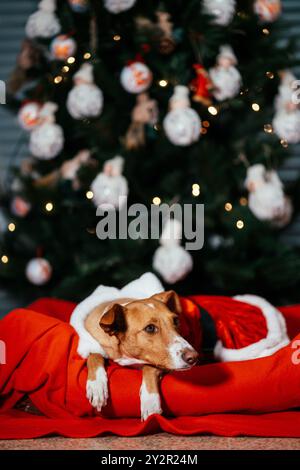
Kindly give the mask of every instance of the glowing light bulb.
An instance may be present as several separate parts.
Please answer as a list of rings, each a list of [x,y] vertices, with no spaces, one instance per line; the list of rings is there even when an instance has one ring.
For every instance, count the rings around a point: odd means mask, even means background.
[[[160,198],[156,196],[155,198],[154,196],[152,203],[153,201],[153,204],[158,206],[159,205],[161,204],[161,200]]]
[[[192,185],[192,195],[196,197],[200,195],[200,185],[195,183],[195,184]]]
[[[75,59],[76,61],[75,57],[70,56],[67,60],[67,63],[71,64],[75,63]]]
[[[227,202],[224,207],[227,212],[230,212],[231,211],[233,207],[231,203],[229,202]]]
[[[93,192],[89,190],[89,191],[86,192],[86,198],[90,200],[93,199],[94,194],[93,193]]]
[[[47,204],[46,202],[45,208],[47,212],[51,212],[53,210],[53,206],[54,207],[52,202],[48,202]]]
[[[7,264],[9,260],[9,259],[6,255],[2,255],[1,260],[1,261],[3,264]]]
[[[214,116],[218,114],[218,112],[217,108],[213,106],[209,106],[208,108],[208,112],[212,115]]]
[[[242,220],[238,220],[236,223],[236,227],[240,230],[244,228],[244,222]]]
[[[168,81],[164,79],[163,79],[159,81],[159,86],[162,87],[166,87],[168,85]]]
[[[257,112],[261,109],[260,108],[259,104],[255,103],[253,103],[252,106],[253,111]]]
[[[54,83],[57,84],[58,84],[63,80],[62,76],[56,76],[54,79]]]
[[[15,224],[13,223],[9,223],[8,228],[8,229],[10,232],[14,232],[16,228]]]

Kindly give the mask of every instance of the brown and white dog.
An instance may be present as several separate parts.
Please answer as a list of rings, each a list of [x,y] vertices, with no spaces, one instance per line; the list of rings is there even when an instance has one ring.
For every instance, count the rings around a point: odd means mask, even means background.
[[[179,318],[181,307],[179,298],[174,291],[156,293],[149,297],[143,299],[117,296],[117,299],[109,300],[97,304],[97,295],[90,296],[93,301],[88,302],[72,314],[71,323],[79,333],[81,343],[78,350],[81,355],[87,357],[88,377],[86,389],[87,397],[92,405],[99,411],[106,405],[108,398],[108,390],[107,375],[105,369],[105,358],[110,359],[123,366],[138,366],[143,368],[143,378],[140,391],[141,409],[141,419],[145,421],[149,415],[162,412],[159,390],[159,381],[163,371],[178,370],[187,370],[197,363],[198,354],[193,348],[178,332]],[[151,274],[148,273],[141,278],[152,281]],[[88,336],[96,341],[88,344]]]

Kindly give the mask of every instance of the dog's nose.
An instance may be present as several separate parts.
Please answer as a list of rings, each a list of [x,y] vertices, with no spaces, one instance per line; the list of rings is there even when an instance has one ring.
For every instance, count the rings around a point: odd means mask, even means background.
[[[198,358],[198,354],[195,350],[191,349],[185,349],[182,354],[182,357],[183,361],[192,366],[193,365],[197,362]]]

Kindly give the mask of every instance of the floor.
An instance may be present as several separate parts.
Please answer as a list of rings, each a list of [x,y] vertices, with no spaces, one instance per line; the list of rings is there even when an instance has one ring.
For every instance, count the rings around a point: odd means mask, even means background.
[[[72,439],[57,437],[53,437],[29,440],[12,440],[0,441],[0,450],[135,450],[139,449],[148,450],[300,450],[300,439],[280,438],[251,438],[247,437],[227,438],[211,436],[196,436],[186,437],[174,436],[164,433],[149,436],[141,437],[122,438],[114,436],[86,439]]]

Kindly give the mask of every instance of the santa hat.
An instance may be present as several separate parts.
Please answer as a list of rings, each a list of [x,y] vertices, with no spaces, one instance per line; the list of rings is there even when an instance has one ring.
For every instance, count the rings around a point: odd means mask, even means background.
[[[76,80],[80,80],[85,83],[91,84],[94,82],[93,75],[93,69],[92,65],[88,63],[84,63],[74,75],[73,79]]]
[[[228,362],[254,359],[271,355],[291,342],[287,334],[287,332],[285,320],[281,313],[267,301],[259,296],[251,295],[244,295],[231,298],[227,297],[218,297],[213,296],[205,297],[191,297],[204,312],[209,314],[209,318],[213,321],[217,340],[214,346],[214,355],[216,359]],[[205,338],[205,326],[203,323],[203,335]],[[206,315],[203,315],[203,322],[205,322]]]

